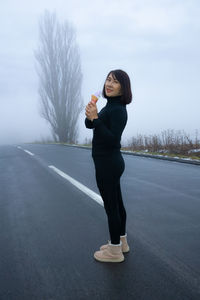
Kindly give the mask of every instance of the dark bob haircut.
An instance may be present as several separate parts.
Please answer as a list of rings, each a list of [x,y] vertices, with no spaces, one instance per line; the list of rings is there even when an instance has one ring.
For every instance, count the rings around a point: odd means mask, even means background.
[[[114,70],[110,71],[106,78],[108,78],[108,76],[112,74],[113,77],[118,80],[121,86],[122,94],[121,99],[121,103],[125,105],[131,103],[132,99],[132,97],[131,84],[130,79],[127,73],[122,70],[118,69],[116,70]],[[104,84],[103,91],[102,93],[104,98],[107,98],[105,91],[105,82]]]

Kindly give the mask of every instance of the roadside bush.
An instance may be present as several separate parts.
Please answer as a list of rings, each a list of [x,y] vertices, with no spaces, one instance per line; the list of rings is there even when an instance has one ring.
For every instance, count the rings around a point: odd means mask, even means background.
[[[194,155],[195,156],[200,157],[200,143],[199,132],[197,129],[193,138],[183,130],[177,130],[170,129],[162,131],[160,134],[148,135],[150,136],[139,134],[136,136],[131,138],[123,148],[128,150],[135,151],[156,152],[166,154],[174,154],[186,156],[190,156]]]

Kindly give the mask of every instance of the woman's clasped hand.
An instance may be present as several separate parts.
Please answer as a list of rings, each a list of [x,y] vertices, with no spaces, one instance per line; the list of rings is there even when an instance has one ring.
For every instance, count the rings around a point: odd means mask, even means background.
[[[90,101],[86,107],[85,112],[85,114],[87,118],[88,119],[92,121],[94,120],[92,119],[97,119],[98,117],[97,107],[96,104]]]

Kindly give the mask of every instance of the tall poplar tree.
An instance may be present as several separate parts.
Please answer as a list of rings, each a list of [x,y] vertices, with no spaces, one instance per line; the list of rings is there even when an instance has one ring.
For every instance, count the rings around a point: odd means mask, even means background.
[[[71,143],[75,143],[78,136],[78,117],[83,108],[83,100],[81,94],[82,78],[81,63],[79,49],[76,40],[76,33],[74,27],[66,21],[62,23],[58,21],[55,13],[53,14],[46,11],[41,18],[39,25],[39,42],[37,50],[35,52],[36,64],[36,68],[39,78],[40,114],[50,125],[52,134],[55,141]]]

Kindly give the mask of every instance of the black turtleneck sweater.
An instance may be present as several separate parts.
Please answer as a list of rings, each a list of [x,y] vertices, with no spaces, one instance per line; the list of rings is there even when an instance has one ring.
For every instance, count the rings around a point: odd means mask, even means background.
[[[94,129],[93,133],[92,146],[92,156],[105,156],[113,154],[120,151],[121,146],[120,142],[122,133],[126,125],[127,121],[127,114],[126,105],[121,104],[121,96],[115,97],[108,97],[106,106],[98,113],[98,119],[94,119],[93,122],[86,118],[85,120],[85,124],[87,128]]]

